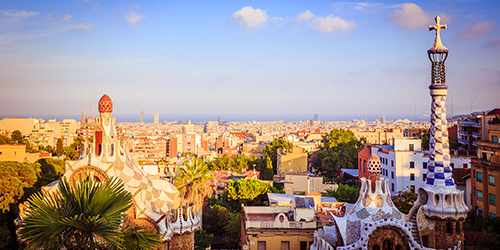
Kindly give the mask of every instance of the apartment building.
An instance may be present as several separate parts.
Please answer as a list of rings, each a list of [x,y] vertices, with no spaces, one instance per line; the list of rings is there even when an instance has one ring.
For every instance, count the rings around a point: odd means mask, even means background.
[[[300,173],[304,171],[308,171],[308,155],[303,148],[297,147],[293,147],[290,151],[286,151],[278,152],[277,167],[277,173],[280,175],[295,173]]]
[[[420,138],[393,138],[393,145],[372,145],[371,153],[376,155],[380,158],[381,164],[381,176],[382,176],[389,180],[389,188],[392,195],[396,195],[400,191],[408,189],[414,192],[420,187],[424,186],[427,178],[427,164],[429,159],[427,154],[422,150]],[[451,162],[450,166],[453,168],[469,168],[470,164],[470,156],[451,153]],[[359,163],[362,159],[358,159]]]
[[[500,145],[499,141],[500,135],[500,119],[496,118],[499,120],[494,120],[489,123],[488,139],[484,140],[478,141],[478,153],[477,158],[472,158],[472,185],[474,189],[472,197],[473,199],[473,206],[477,206],[477,211],[479,216],[483,216],[496,217],[500,211],[497,207],[497,198],[500,194],[500,183],[496,183],[500,178]]]

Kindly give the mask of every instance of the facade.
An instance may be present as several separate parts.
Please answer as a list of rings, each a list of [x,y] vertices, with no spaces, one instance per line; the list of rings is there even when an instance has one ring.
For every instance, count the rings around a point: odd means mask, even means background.
[[[0,161],[11,161],[22,162],[33,163],[39,159],[40,158],[47,157],[51,155],[48,153],[30,153],[26,152],[26,145],[22,144],[0,144]]]
[[[421,149],[421,140],[417,138],[395,138],[392,146],[384,145],[376,145],[372,146],[372,154],[378,156],[381,161],[381,176],[383,176],[389,180],[389,188],[392,194],[396,196],[399,191],[410,190],[414,192],[425,185],[427,177],[428,165],[428,159],[429,155]],[[469,168],[470,164],[470,156],[458,154],[456,155],[450,155],[450,166],[452,169],[459,168]]]
[[[308,173],[302,174],[284,174],[284,190],[286,194],[295,194],[304,193],[308,191],[315,191],[321,193],[327,193],[326,190],[331,189],[335,190],[339,186],[336,184],[327,184],[323,183],[323,177]]]
[[[300,173],[304,171],[308,171],[308,155],[303,148],[297,147],[293,147],[291,151],[287,152],[286,151],[282,152],[278,152],[277,167],[277,171],[279,175],[283,175],[293,173]]]
[[[39,124],[43,122],[41,119],[35,118],[5,118],[1,120],[0,121],[0,131],[8,133],[10,133],[16,130],[19,130],[23,135],[27,135],[31,134],[32,130],[38,128]]]
[[[64,119],[59,122],[55,119],[51,119],[46,122],[42,122],[38,124],[37,128],[33,129],[29,135],[29,140],[32,144],[45,146],[49,145],[55,147],[58,139],[62,139],[63,145],[68,146],[73,143],[74,139],[77,135],[77,131],[80,125],[76,120],[72,119]]]
[[[144,111],[142,110],[140,110],[140,123],[144,123]]]
[[[241,241],[243,249],[254,250],[279,249],[288,250],[293,249],[308,250],[313,240],[313,233],[317,228],[317,221],[315,218],[314,202],[312,197],[295,197],[292,206],[242,206],[242,226]]]
[[[404,133],[404,129],[375,129],[371,131],[360,131],[356,129],[351,129],[351,130],[354,134],[354,135],[358,140],[363,137],[366,138],[367,142],[370,144],[380,144],[378,145],[392,143],[392,139],[394,138],[398,138],[403,137]]]
[[[371,147],[364,146],[358,153],[358,175],[360,180],[363,177],[368,178],[367,165],[368,160],[372,154],[371,151]]]
[[[319,250],[348,250],[366,249],[370,250],[389,249],[464,249],[464,231],[463,225],[469,209],[464,202],[464,193],[457,188],[453,179],[449,153],[446,114],[446,102],[447,88],[445,80],[445,67],[444,63],[448,55],[448,49],[442,45],[439,33],[441,29],[446,29],[446,25],[440,25],[440,16],[437,16],[435,25],[429,27],[430,30],[436,30],[436,38],[433,46],[427,52],[432,63],[432,74],[431,84],[429,88],[432,100],[429,159],[427,163],[427,178],[424,186],[418,189],[418,198],[408,215],[403,214],[393,205],[389,180],[382,177],[384,160],[375,155],[376,149],[372,148],[372,156],[367,163],[368,178],[361,178],[361,186],[360,195],[354,207],[350,209],[345,217],[334,217],[336,226],[326,226],[314,232],[314,242],[310,249]],[[420,149],[414,143],[394,140],[394,149],[400,148],[410,151],[410,144],[414,144],[411,151]]]
[[[157,109],[154,113],[154,123],[157,124],[159,123],[159,112]]]
[[[496,217],[499,215],[500,209],[497,209],[497,199],[500,195],[500,185],[495,182],[500,181],[500,144],[498,138],[500,138],[500,123],[489,123],[489,140],[482,140],[478,142],[478,157],[472,160],[472,170],[473,176],[472,181],[474,189],[473,201],[473,205],[477,206],[477,212],[479,216],[492,217]]]
[[[103,181],[115,176],[123,181],[125,189],[132,194],[133,204],[127,214],[123,225],[142,226],[145,230],[160,234],[162,243],[158,249],[194,249],[194,231],[200,227],[201,220],[194,205],[180,206],[186,202],[181,200],[178,189],[168,181],[155,178],[148,178],[148,173],[135,164],[132,160],[129,153],[120,145],[115,123],[115,118],[111,116],[113,109],[113,101],[105,94],[99,101],[99,114],[94,135],[94,142],[85,144],[78,161],[66,161],[66,170],[64,176],[71,183],[82,175],[88,175],[96,181]],[[44,193],[57,192],[59,183],[41,188]]]

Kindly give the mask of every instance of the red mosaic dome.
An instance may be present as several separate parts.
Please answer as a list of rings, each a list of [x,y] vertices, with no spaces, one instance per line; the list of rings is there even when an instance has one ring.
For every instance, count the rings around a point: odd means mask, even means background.
[[[109,96],[105,94],[106,95],[103,95],[99,101],[98,105],[99,111],[99,113],[112,113],[113,109],[113,103]]]

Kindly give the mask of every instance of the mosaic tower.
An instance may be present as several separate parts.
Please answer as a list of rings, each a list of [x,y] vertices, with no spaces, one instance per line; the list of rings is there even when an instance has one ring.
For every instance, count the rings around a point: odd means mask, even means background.
[[[440,36],[440,31],[447,28],[446,24],[440,24],[440,17],[436,16],[434,25],[429,26],[429,30],[436,30],[436,36],[433,46],[427,52],[431,63],[431,85],[429,86],[431,98],[431,112],[430,145],[427,178],[426,184],[419,191],[419,197],[415,208],[421,207],[423,214],[428,221],[432,223],[432,229],[426,233],[426,230],[420,232],[420,236],[425,247],[440,248],[463,247],[463,220],[467,217],[468,208],[464,202],[464,193],[456,188],[453,178],[452,169],[450,166],[450,158],[447,127],[446,112],[445,106],[446,102],[447,89],[445,71],[445,61],[448,56],[449,50],[442,44]]]

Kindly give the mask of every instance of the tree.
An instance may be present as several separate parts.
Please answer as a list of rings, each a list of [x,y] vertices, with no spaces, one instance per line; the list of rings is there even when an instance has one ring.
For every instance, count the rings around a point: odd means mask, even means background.
[[[408,214],[411,209],[414,205],[415,201],[417,200],[418,196],[417,194],[408,190],[404,190],[406,191],[399,191],[397,196],[393,197],[393,202],[400,212],[407,214]]]
[[[419,138],[421,139],[421,147],[424,149],[429,149],[430,141],[430,134],[429,130],[424,130],[426,131],[421,131],[420,134]]]
[[[209,247],[210,247],[212,241],[213,235],[214,234],[206,234],[208,233],[204,230],[202,229],[195,231],[195,245],[194,249],[205,249]]]
[[[229,220],[227,224],[224,228],[226,232],[226,233],[223,239],[226,244],[226,248],[235,249],[239,249],[240,247],[239,242],[240,244],[241,234],[241,213],[231,213],[229,217]]]
[[[362,137],[359,141],[350,130],[339,129],[335,129],[324,135],[323,134],[319,152],[313,154],[312,167],[321,171],[327,176],[332,177],[341,168],[348,168],[352,169],[357,168],[357,160],[358,152],[362,147],[366,145],[366,139]]]
[[[18,130],[16,130],[12,132],[11,137],[14,141],[17,141],[17,143],[23,143],[24,139],[22,133]]]
[[[69,146],[64,148],[64,155],[66,156],[66,160],[78,160],[80,154],[82,149],[82,143],[86,140],[82,137],[77,137],[73,140],[75,141]],[[56,150],[56,155],[57,153],[57,148]]]
[[[338,184],[338,188],[336,190],[330,189],[327,190],[327,195],[325,196],[334,197],[338,202],[356,203],[358,199],[360,190],[360,187],[352,187],[348,185],[342,184]]]
[[[291,143],[281,138],[275,138],[271,143],[267,145],[263,152],[266,157],[270,157],[274,171],[277,167],[277,154],[285,149],[288,151],[292,150],[294,145]]]
[[[268,184],[259,180],[253,179],[241,179],[237,181],[231,181],[227,187],[228,197],[233,200],[252,200],[258,197],[259,195],[266,194],[272,190],[272,187]]]
[[[19,238],[26,242],[28,249],[59,249],[63,247],[67,249],[105,249],[109,248],[130,249],[152,249],[160,242],[158,234],[140,231],[129,226],[122,231],[121,226],[125,218],[125,212],[131,207],[132,197],[130,193],[126,191],[122,182],[115,177],[101,183],[94,182],[90,177],[70,185],[65,178],[59,182],[58,191],[44,195],[38,193],[30,197],[29,202],[24,213],[25,216],[19,230]]]
[[[63,142],[61,138],[60,137],[57,141],[56,145],[56,149],[55,152],[58,157],[61,157],[64,153],[64,151]]]
[[[194,158],[184,165],[185,166],[180,167],[174,180],[174,184],[178,189],[180,193],[180,197],[184,200],[196,203],[200,209],[205,196],[211,194],[212,190],[208,185],[206,185],[208,181],[212,180],[211,172],[206,163],[202,160],[198,158]]]
[[[0,176],[3,176],[5,178],[0,178],[0,194],[3,194],[0,198],[0,208],[3,212],[10,211],[10,204],[17,204],[24,195],[27,188],[31,188],[37,181],[37,176],[40,172],[40,164],[36,164],[4,161],[6,162],[0,162]]]
[[[13,144],[16,142],[11,138],[9,137],[4,135],[0,135],[0,144]]]
[[[225,231],[224,228],[228,222],[230,213],[227,208],[217,204],[215,205],[207,206],[203,213],[203,229],[211,234],[219,236],[225,235]]]

